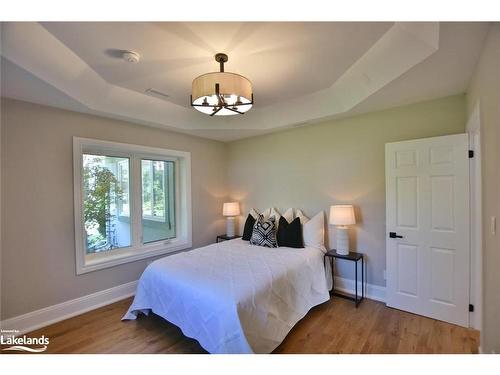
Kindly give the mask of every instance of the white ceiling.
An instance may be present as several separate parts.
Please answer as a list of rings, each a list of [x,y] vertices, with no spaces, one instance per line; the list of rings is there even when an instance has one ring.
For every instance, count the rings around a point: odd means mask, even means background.
[[[226,70],[244,75],[253,82],[260,106],[270,105],[283,100],[301,96],[330,86],[372,45],[389,29],[391,23],[367,23],[363,25],[352,23],[192,23],[43,23],[43,26],[73,51],[96,72],[109,83],[142,93],[148,88],[152,87],[168,94],[173,103],[188,107],[192,80],[201,74],[220,69],[213,56],[219,51],[229,54],[229,61],[226,65]],[[116,58],[117,52],[125,49],[137,51],[142,57],[140,64],[125,64],[121,58]]]
[[[232,140],[260,134],[299,124],[311,123],[328,118],[337,118],[465,92],[475,66],[488,27],[487,23],[237,23],[90,23],[10,23],[2,25],[2,96],[83,112],[92,113],[221,140]],[[227,118],[209,117],[189,108],[189,98],[192,79],[201,74],[219,69],[212,56],[221,51],[230,55],[225,70],[245,75],[254,85],[255,107],[245,115]],[[127,63],[118,57],[120,50],[133,50],[142,54],[139,64]],[[169,94],[165,101],[144,93],[149,87]]]

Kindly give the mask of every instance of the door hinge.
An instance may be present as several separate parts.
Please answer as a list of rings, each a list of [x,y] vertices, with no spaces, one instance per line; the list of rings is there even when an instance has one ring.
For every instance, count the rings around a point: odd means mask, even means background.
[[[469,312],[474,312],[474,305],[473,304],[469,304]]]
[[[468,152],[468,156],[469,158],[473,158],[474,156],[474,150],[469,150]]]

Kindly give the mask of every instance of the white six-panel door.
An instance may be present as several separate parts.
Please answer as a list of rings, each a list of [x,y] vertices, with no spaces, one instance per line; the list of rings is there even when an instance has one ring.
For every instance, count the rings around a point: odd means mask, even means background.
[[[387,305],[392,307],[468,327],[469,283],[469,183],[468,134],[455,135],[399,142],[386,144],[386,191],[387,249]]]

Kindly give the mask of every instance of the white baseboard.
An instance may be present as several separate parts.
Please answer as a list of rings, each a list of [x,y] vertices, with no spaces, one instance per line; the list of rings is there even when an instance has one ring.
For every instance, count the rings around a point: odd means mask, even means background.
[[[480,345],[478,348],[478,353],[481,354],[485,354],[485,353]],[[493,350],[492,349],[490,354],[496,354],[496,351]]]
[[[374,300],[384,302],[386,301],[386,287],[382,286],[370,284],[365,285],[365,297]],[[351,279],[347,279],[338,277],[335,277],[335,290],[337,290],[345,293],[354,294],[355,292],[355,281]],[[361,294],[362,286],[361,282],[358,282],[358,296],[362,295]]]
[[[1,321],[0,327],[5,330],[18,330],[20,335],[49,325],[84,313],[115,302],[129,297],[134,295],[137,287],[137,281],[135,281],[124,284],[65,302],[28,313]]]

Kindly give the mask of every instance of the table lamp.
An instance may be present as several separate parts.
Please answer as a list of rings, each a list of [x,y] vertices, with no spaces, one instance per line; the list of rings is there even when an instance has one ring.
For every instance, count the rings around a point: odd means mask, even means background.
[[[223,214],[226,218],[226,235],[229,237],[234,237],[235,235],[235,222],[236,216],[240,215],[239,203],[237,202],[229,202],[223,204]]]
[[[338,254],[345,255],[349,254],[349,244],[348,229],[347,225],[351,225],[355,224],[355,219],[354,210],[352,205],[334,205],[330,207],[330,212],[329,223],[336,226],[337,230],[337,241],[336,250]]]

